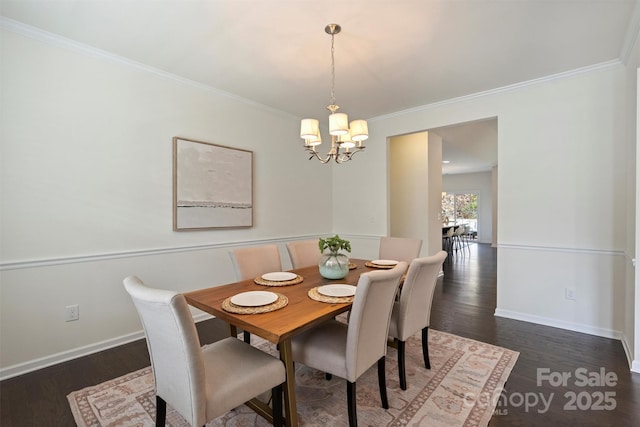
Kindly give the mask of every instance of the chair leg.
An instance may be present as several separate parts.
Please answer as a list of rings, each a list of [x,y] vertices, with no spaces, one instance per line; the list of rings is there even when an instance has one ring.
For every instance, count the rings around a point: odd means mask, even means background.
[[[406,376],[405,361],[405,342],[398,339],[397,344],[398,370],[399,376],[400,386],[402,390],[407,390]]]
[[[386,383],[385,360],[385,355],[378,360],[378,379],[382,406],[385,410],[389,408],[387,396]]]
[[[423,356],[426,370],[427,369],[431,369],[429,357],[428,344],[428,331],[429,327],[426,327],[422,329],[422,344]]]
[[[156,427],[165,427],[166,419],[166,403],[162,398],[157,395],[156,396]]]
[[[283,427],[283,388],[282,383],[272,389],[272,403],[273,427]]]
[[[249,332],[245,331],[243,331],[244,342],[248,344],[250,344],[250,338],[251,336]]]
[[[347,381],[347,389],[348,411],[349,427],[357,427],[357,422],[356,399],[356,383]]]

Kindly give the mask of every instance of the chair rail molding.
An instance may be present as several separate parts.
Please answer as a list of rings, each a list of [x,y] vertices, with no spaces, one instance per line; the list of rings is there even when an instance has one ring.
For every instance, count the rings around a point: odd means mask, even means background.
[[[511,249],[535,251],[565,252],[570,253],[580,253],[602,255],[622,256],[627,257],[627,255],[625,251],[621,249],[600,249],[590,248],[568,247],[543,246],[516,244],[507,244],[499,243],[494,246],[500,249]]]
[[[0,261],[0,271],[52,266],[59,265],[127,258],[158,255],[163,254],[197,251],[215,249],[223,249],[243,246],[276,243],[274,244],[283,243],[293,240],[308,239],[317,237],[317,235],[301,235],[286,237],[215,243],[159,248],[155,248],[114,252],[109,252],[94,254],[26,260],[6,261]]]

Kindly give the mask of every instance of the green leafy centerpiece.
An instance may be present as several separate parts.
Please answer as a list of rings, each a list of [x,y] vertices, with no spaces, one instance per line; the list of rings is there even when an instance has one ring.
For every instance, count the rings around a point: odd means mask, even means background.
[[[351,252],[350,242],[339,237],[339,235],[337,235],[324,239],[319,239],[319,249],[322,254],[319,261],[319,271],[322,276],[328,279],[342,279],[349,273],[349,257],[339,251]],[[326,249],[329,251],[325,253]]]

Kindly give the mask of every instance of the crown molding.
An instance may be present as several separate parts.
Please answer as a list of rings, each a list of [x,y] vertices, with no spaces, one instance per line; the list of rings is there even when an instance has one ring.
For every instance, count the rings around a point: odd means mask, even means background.
[[[550,75],[493,89],[437,102],[376,117],[367,120],[373,122],[413,113],[431,110],[445,106],[475,99],[514,91],[533,86],[554,81],[566,79],[604,69],[624,65],[620,59],[617,59],[576,69]]]
[[[632,12],[630,20],[621,50],[620,57],[622,62],[626,65],[629,63],[634,48],[638,42],[638,38],[640,33],[640,0],[636,0],[633,12]]]

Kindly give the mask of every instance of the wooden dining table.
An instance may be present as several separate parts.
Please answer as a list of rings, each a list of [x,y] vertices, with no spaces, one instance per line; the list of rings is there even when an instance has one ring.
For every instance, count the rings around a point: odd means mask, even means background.
[[[356,285],[361,274],[376,269],[365,266],[366,259],[349,259],[355,266],[345,278],[337,280],[327,280],[320,275],[318,266],[313,266],[290,270],[303,278],[301,283],[285,286],[271,286],[259,285],[251,279],[189,292],[184,295],[189,304],[228,323],[231,336],[237,336],[238,328],[263,338],[277,345],[281,359],[286,368],[286,381],[284,391],[286,425],[292,427],[298,426],[298,418],[295,394],[295,380],[294,363],[292,359],[291,338],[298,334],[340,314],[349,310],[352,303],[327,303],[314,300],[308,296],[309,289],[326,284],[342,283]],[[238,314],[223,310],[222,306],[225,299],[246,291],[271,291],[287,296],[288,304],[277,310],[260,314]],[[265,404],[255,399],[247,403],[251,408],[267,419],[272,421],[271,409]]]

